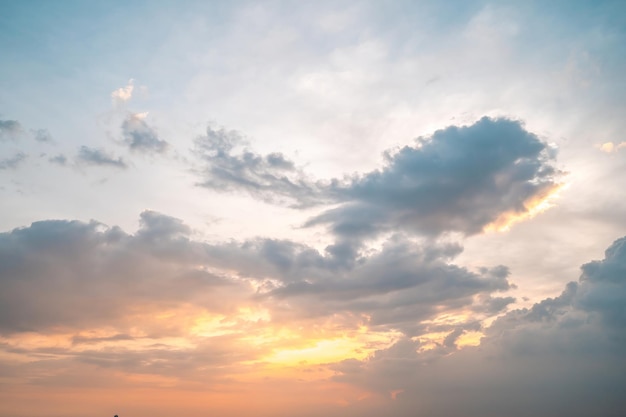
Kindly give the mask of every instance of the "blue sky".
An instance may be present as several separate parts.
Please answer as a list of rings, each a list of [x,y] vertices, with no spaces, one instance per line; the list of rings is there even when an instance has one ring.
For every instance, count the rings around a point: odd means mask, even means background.
[[[2,1],[0,20],[0,290],[0,399],[0,415],[44,415],[51,407],[68,416],[86,413],[150,415],[167,412],[236,414],[258,408],[260,414],[409,415],[416,409],[426,415],[538,415],[537,404],[545,405],[546,415],[608,414],[624,402],[608,388],[624,384],[624,266],[626,137],[625,11],[621,1],[491,2],[487,1],[297,2],[140,2]],[[79,394],[85,399],[71,407],[56,405],[42,387],[50,387],[58,398]],[[591,404],[603,388],[606,410]],[[451,391],[464,393],[454,402],[444,401]],[[120,388],[131,394],[115,405]],[[529,389],[526,381],[547,380]]]

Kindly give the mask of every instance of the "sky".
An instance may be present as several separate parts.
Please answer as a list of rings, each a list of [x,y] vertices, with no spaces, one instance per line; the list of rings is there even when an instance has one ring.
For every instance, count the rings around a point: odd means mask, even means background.
[[[176,1],[0,1],[0,64],[0,417],[146,416],[355,416],[428,417],[621,416],[626,406],[626,239],[626,7],[623,1]]]

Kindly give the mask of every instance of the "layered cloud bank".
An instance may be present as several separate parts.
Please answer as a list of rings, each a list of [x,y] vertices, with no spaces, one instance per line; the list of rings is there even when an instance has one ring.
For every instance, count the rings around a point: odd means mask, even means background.
[[[625,403],[613,388],[624,382],[625,364],[626,239],[617,240],[607,251],[605,259],[584,264],[580,281],[568,284],[560,296],[544,300],[527,309],[509,309],[515,301],[510,270],[504,265],[461,266],[455,262],[463,250],[462,241],[487,230],[504,228],[545,208],[559,188],[562,174],[555,166],[555,150],[515,120],[483,118],[467,126],[451,126],[384,155],[384,164],[377,170],[319,181],[281,153],[257,154],[249,149],[247,140],[237,131],[210,128],[193,142],[200,187],[220,192],[245,192],[265,202],[286,205],[297,211],[318,210],[301,224],[304,229],[318,228],[332,239],[323,249],[300,241],[262,237],[208,243],[194,237],[194,230],[182,220],[150,210],[140,213],[140,227],[134,234],[94,221],[44,220],[0,234],[0,362],[11,399],[40,394],[39,387],[102,390],[111,393],[130,388],[173,399],[205,392],[215,401],[196,410],[179,406],[178,411],[197,416],[209,410],[231,415],[251,411],[257,403],[265,416],[277,415],[295,407],[286,397],[310,405],[309,414],[352,415],[494,415],[608,415]],[[168,145],[140,116],[132,115],[123,119],[123,144],[136,153],[165,155]],[[76,164],[132,169],[127,160],[100,149],[82,146]],[[18,401],[12,405],[34,415],[39,412]],[[248,404],[233,404],[234,396],[250,397]],[[64,166],[68,160],[60,154],[50,161]],[[317,400],[304,400],[313,391]],[[448,401],[452,389],[456,401]],[[534,404],[516,409],[515,404]]]
[[[513,299],[497,295],[511,287],[506,267],[499,266],[471,271],[451,263],[463,248],[455,244],[424,245],[396,236],[375,252],[357,254],[332,246],[324,253],[295,242],[264,239],[210,245],[191,239],[189,226],[174,218],[148,211],[141,214],[141,227],[134,235],[96,222],[44,221],[0,234],[0,326],[3,375],[13,394],[39,386],[96,387],[134,386],[155,389],[247,390],[246,385],[263,373],[270,378],[299,375],[311,390],[336,384],[360,391],[361,401],[339,390],[331,400],[347,404],[325,410],[339,414],[373,415],[390,406],[394,415],[499,415],[505,410],[512,416],[598,413],[617,416],[625,404],[618,387],[624,385],[626,328],[626,236],[607,248],[605,259],[584,264],[579,281],[568,284],[561,295],[535,304],[532,308],[501,313]],[[279,407],[289,388],[270,401]],[[483,320],[501,315],[488,326]],[[450,390],[454,391],[455,402],[449,401]]]

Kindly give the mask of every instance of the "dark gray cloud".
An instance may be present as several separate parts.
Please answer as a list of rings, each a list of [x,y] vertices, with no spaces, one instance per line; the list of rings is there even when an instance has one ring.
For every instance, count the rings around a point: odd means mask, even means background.
[[[509,272],[506,267],[482,268],[474,272],[450,263],[463,249],[457,244],[418,243],[399,235],[393,237],[378,251],[361,252],[349,244],[339,242],[328,246],[323,254],[305,245],[283,240],[261,239],[206,247],[213,265],[223,268],[237,270],[241,277],[253,277],[258,283],[258,300],[267,306],[284,305],[272,317],[279,322],[306,318],[347,317],[347,326],[355,326],[362,321],[381,331],[398,330],[411,335],[422,334],[433,330],[433,326],[422,326],[422,322],[445,312],[472,311],[480,316],[495,315],[503,311],[514,299],[510,297],[498,297],[493,294],[510,289],[512,285],[508,280]],[[458,327],[465,326],[476,318],[468,318],[468,322],[459,322]]]
[[[222,191],[243,190],[265,201],[291,204],[299,206],[306,206],[319,203],[322,197],[318,186],[309,180],[295,164],[280,153],[271,153],[267,155],[259,155],[245,148],[246,141],[238,132],[231,130],[209,128],[204,136],[198,137],[195,141],[194,154],[203,161],[204,166],[201,170],[202,180],[198,185],[207,188]]]
[[[352,260],[350,268],[314,268],[322,262],[312,262],[315,258],[311,255],[300,257],[276,256],[277,252],[285,256],[285,250],[271,252],[273,256],[266,255],[279,269],[287,271],[288,279],[285,284],[269,291],[267,295],[279,300],[288,300],[305,314],[330,315],[340,313],[368,316],[368,324],[379,329],[396,329],[412,335],[428,330],[419,324],[434,317],[442,311],[454,311],[472,307],[482,295],[508,290],[511,286],[507,279],[509,272],[505,267],[487,268],[474,272],[449,263],[462,249],[456,245],[419,245],[397,236],[386,243],[380,252]],[[306,267],[299,268],[288,261],[297,259],[307,259]]]
[[[346,184],[337,183],[328,190],[342,205],[309,220],[307,225],[327,224],[335,234],[346,237],[371,236],[383,231],[396,230],[412,231],[421,234],[436,235],[449,231],[460,232],[467,235],[476,234],[505,214],[519,215],[528,211],[528,202],[549,193],[555,186],[558,173],[550,164],[554,153],[533,134],[526,131],[520,122],[507,119],[491,119],[486,117],[470,126],[460,127],[452,126],[436,132],[430,137],[418,139],[416,146],[405,146],[396,153],[385,153],[386,164],[382,169],[354,178]]]
[[[0,140],[7,139],[12,139],[16,138],[20,134],[21,134],[23,130],[21,125],[18,121],[14,120],[0,120]]]
[[[207,135],[197,138],[195,152],[204,162],[201,186],[224,191],[244,190],[266,201],[287,202],[300,207],[330,203],[339,205],[308,220],[304,226],[324,225],[343,240],[359,240],[383,233],[401,230],[424,235],[437,235],[447,232],[458,232],[468,235],[479,233],[487,226],[506,217],[520,216],[528,212],[536,202],[555,190],[560,173],[551,165],[555,152],[535,135],[525,130],[521,122],[504,118],[494,119],[486,117],[469,126],[453,126],[435,132],[432,136],[418,138],[415,145],[402,147],[399,151],[385,153],[385,165],[380,169],[361,175],[324,182],[312,180],[281,154],[258,155],[242,147],[246,143],[236,131],[207,129]]]
[[[105,151],[101,149],[91,148],[86,146],[82,146],[79,151],[77,158],[78,162],[96,166],[105,166],[126,169],[128,166],[124,160],[120,157],[116,158]]]
[[[0,159],[0,170],[16,169],[28,156],[22,152],[18,152],[13,156],[9,158]]]
[[[133,151],[148,153],[162,153],[166,151],[169,146],[167,142],[159,138],[158,134],[155,129],[148,125],[147,123],[141,115],[134,114],[130,114],[123,122],[121,127],[124,140],[124,143]]]
[[[564,415],[581,417],[594,414],[618,417],[626,407],[621,388],[626,384],[626,318],[626,237],[616,240],[607,250],[604,259],[584,264],[579,282],[570,282],[560,296],[543,300],[530,308],[511,311],[498,319],[486,330],[480,346],[455,352],[453,343],[446,343],[434,350],[419,352],[421,341],[414,339],[401,339],[389,349],[380,350],[366,361],[349,360],[333,365],[338,380],[360,385],[372,391],[388,395],[393,391],[400,392],[394,401],[388,403],[393,409],[385,412],[399,416],[420,414],[436,416],[463,415],[470,417],[507,415],[515,417]],[[463,331],[457,329],[450,331],[446,341],[452,342]],[[361,415],[376,415],[377,410],[371,410]],[[453,402],[449,400],[451,389],[455,393]]]

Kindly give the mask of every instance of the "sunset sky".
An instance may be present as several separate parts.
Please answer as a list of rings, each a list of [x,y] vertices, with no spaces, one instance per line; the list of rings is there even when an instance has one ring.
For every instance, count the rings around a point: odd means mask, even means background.
[[[206,416],[315,417],[463,417],[622,416],[626,406],[626,5],[625,1],[473,1],[0,1],[0,417],[202,417]]]

